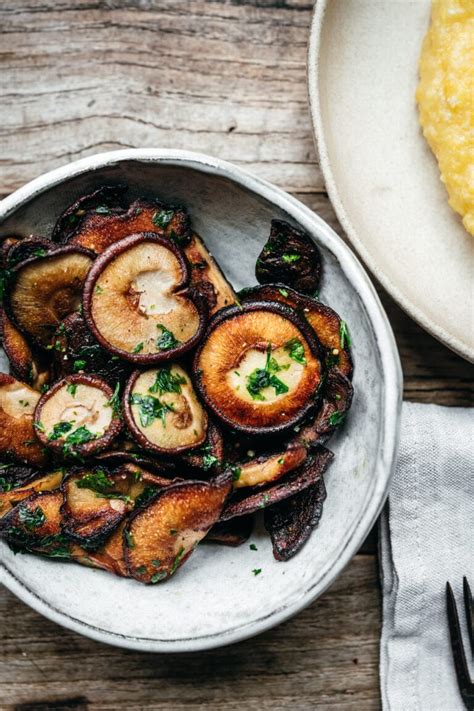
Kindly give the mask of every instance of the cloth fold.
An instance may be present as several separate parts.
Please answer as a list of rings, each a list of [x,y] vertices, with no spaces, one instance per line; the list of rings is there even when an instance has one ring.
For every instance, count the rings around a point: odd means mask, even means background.
[[[464,621],[462,598],[462,577],[466,576],[474,589],[474,410],[404,403],[399,454],[390,490],[389,500],[380,520],[380,558],[383,596],[383,621],[380,655],[380,678],[383,707],[386,711],[463,711],[464,707],[458,690],[450,646],[446,612],[445,589],[447,579],[453,586],[460,614]],[[466,654],[471,657],[467,635],[464,635]]]

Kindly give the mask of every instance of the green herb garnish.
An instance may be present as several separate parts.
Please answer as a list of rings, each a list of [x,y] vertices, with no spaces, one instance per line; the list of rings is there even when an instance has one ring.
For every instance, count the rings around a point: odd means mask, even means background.
[[[120,384],[121,383],[117,382],[113,393],[111,397],[106,404],[112,408],[113,414],[117,414],[120,410]]]
[[[351,346],[351,340],[346,322],[341,319],[339,332],[340,334],[340,344],[343,349],[347,346]]]
[[[102,469],[97,469],[85,475],[81,479],[77,480],[76,485],[79,488],[86,488],[100,494],[108,493],[110,489],[114,487],[114,481],[107,476],[106,472]]]
[[[301,259],[301,255],[297,254],[284,254],[283,253],[282,258],[285,263],[293,263],[298,261]]]
[[[77,384],[69,383],[66,388],[67,392],[71,394],[72,397],[75,397],[77,390]]]
[[[55,441],[61,438],[73,428],[73,422],[63,421],[54,424],[52,431],[49,433],[48,438],[49,441]]]
[[[96,439],[99,435],[92,433],[86,426],[81,426],[76,430],[67,435],[64,442],[63,449],[64,454],[69,454],[74,447],[84,444],[92,440]]]
[[[153,224],[163,229],[169,224],[172,219],[174,215],[174,210],[166,210],[162,209],[162,210],[157,211],[153,214],[152,219]]]
[[[125,539],[127,547],[131,549],[135,547],[135,543],[133,537],[133,536],[129,531],[125,529],[124,534]]]
[[[85,368],[87,364],[85,359],[78,359],[74,361],[73,366],[73,372],[77,372]]]
[[[154,397],[149,395],[133,394],[130,399],[130,403],[138,406],[140,422],[143,427],[149,427],[156,419],[160,419],[164,428],[166,425],[166,415],[170,412],[174,411],[173,404],[165,403]]]
[[[328,420],[330,425],[332,426],[336,426],[340,424],[345,418],[345,412],[337,411],[330,415],[329,419]]]
[[[170,575],[173,575],[178,567],[181,560],[185,552],[185,548],[183,547],[182,547],[176,556],[173,563],[170,571]]]
[[[203,455],[202,466],[205,471],[207,471],[208,470],[217,463],[219,462],[219,459],[215,456],[211,454],[207,453]]]
[[[179,341],[175,337],[173,333],[169,330],[162,324],[157,324],[157,328],[161,329],[162,333],[158,338],[156,342],[156,347],[160,350],[165,351],[170,350],[175,348],[179,345]]]
[[[20,505],[18,512],[18,518],[19,520],[27,530],[31,532],[40,527],[45,523],[46,517],[42,509],[38,505],[34,510],[30,510],[27,506]]]
[[[153,497],[157,490],[156,487],[146,486],[142,492],[138,495],[135,501],[135,508],[143,506],[148,503],[151,498]]]
[[[186,379],[180,375],[171,372],[171,367],[160,368],[157,372],[154,384],[149,388],[149,392],[154,393],[162,394],[169,392],[181,393],[181,385],[186,384]]]
[[[96,285],[94,290],[95,294],[100,295],[102,294],[104,290],[103,289],[100,285]]]
[[[137,344],[132,351],[133,354],[139,353],[143,350],[144,346],[144,344],[145,343],[141,342]]]
[[[259,575],[262,571],[262,569],[260,568],[256,569],[253,569],[252,572],[254,575],[255,576]]]
[[[288,291],[286,289],[280,288],[278,290],[281,295],[286,298],[287,296],[288,298]]]
[[[265,369],[257,368],[247,377],[247,390],[254,400],[264,401],[265,398],[260,391],[267,387],[273,387],[277,395],[286,393],[289,389],[287,385],[280,380],[275,374],[283,369],[271,355],[271,344],[269,343],[267,349],[267,353]]]
[[[252,544],[249,545],[250,550],[255,551],[257,551],[258,550],[256,545],[252,543]]]
[[[307,362],[305,356],[305,352],[303,344],[298,338],[292,338],[284,345],[284,349],[289,353],[289,357],[296,362],[300,364],[306,365]]]

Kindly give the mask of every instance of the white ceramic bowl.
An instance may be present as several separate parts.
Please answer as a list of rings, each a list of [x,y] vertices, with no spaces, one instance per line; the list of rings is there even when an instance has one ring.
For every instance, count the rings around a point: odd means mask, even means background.
[[[1,235],[13,232],[49,234],[58,214],[79,195],[111,180],[129,183],[131,193],[157,195],[166,200],[178,200],[188,207],[196,230],[203,236],[236,288],[254,284],[254,262],[268,234],[271,217],[291,220],[312,235],[323,253],[324,274],[321,298],[340,312],[348,323],[353,338],[355,400],[345,427],[329,444],[336,456],[326,476],[328,494],[321,523],[301,552],[288,563],[277,562],[272,558],[271,545],[260,524],[251,540],[259,549],[253,552],[247,544],[235,549],[202,544],[176,577],[162,585],[146,586],[81,566],[12,553],[5,544],[0,543],[0,581],[31,607],[59,624],[100,641],[134,649],[157,652],[195,651],[228,644],[264,631],[297,613],[327,589],[358,549],[373,524],[385,500],[397,447],[402,381],[399,360],[391,328],[374,289],[360,263],[329,226],[302,204],[282,191],[232,165],[210,157],[182,151],[142,149],[106,153],[81,160],[37,178],[0,203]],[[263,569],[258,577],[252,574],[254,567]]]

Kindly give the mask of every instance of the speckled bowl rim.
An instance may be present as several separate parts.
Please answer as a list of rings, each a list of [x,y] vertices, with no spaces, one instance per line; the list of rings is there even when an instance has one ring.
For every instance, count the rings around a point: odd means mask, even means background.
[[[324,177],[326,189],[339,221],[348,237],[365,263],[381,284],[406,313],[418,323],[421,327],[447,347],[468,361],[474,362],[474,353],[468,344],[462,342],[426,315],[422,308],[405,296],[399,288],[379,266],[376,259],[372,256],[354,227],[340,197],[332,169],[323,124],[320,102],[320,58],[321,42],[325,13],[328,6],[328,0],[316,0],[311,25],[307,56],[307,79],[310,111],[313,128],[313,136],[318,150],[320,166]]]
[[[69,629],[98,641],[134,650],[153,652],[184,652],[205,650],[231,644],[261,633],[288,619],[310,604],[330,586],[356,553],[379,515],[386,498],[397,451],[399,432],[402,392],[402,372],[394,335],[374,287],[358,259],[330,227],[308,208],[284,191],[232,164],[209,156],[188,151],[167,149],[128,149],[98,154],[74,162],[45,174],[25,185],[0,203],[0,220],[4,220],[34,197],[73,177],[122,162],[133,161],[182,167],[225,178],[267,200],[286,212],[305,229],[317,232],[319,240],[336,258],[345,277],[358,294],[365,307],[379,350],[383,379],[383,410],[380,414],[381,430],[378,459],[374,468],[374,480],[365,509],[354,526],[352,535],[345,542],[334,561],[316,574],[309,585],[295,593],[287,603],[250,622],[243,620],[239,625],[216,633],[172,640],[151,639],[120,634],[99,628],[58,610],[45,599],[32,591],[0,560],[0,582],[21,600],[47,618]]]

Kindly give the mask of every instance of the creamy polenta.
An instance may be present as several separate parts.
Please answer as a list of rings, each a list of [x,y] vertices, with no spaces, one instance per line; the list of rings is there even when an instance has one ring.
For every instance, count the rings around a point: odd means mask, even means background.
[[[430,27],[423,43],[419,65],[420,79],[416,94],[423,133],[438,161],[442,181],[446,187],[451,207],[462,216],[464,227],[474,235],[474,0],[433,0]]]

